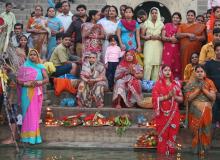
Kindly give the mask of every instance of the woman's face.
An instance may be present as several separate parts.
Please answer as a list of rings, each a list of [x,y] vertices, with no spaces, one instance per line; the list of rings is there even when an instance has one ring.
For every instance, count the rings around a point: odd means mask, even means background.
[[[199,60],[199,58],[197,54],[192,54],[191,59],[191,63],[195,65],[198,64]]]
[[[55,10],[52,8],[51,7],[48,11],[48,17],[54,17],[55,15]]]
[[[96,55],[92,54],[88,57],[88,60],[90,64],[94,64],[95,63],[97,59]]]
[[[133,13],[131,9],[126,9],[125,12],[125,19],[132,19],[133,17]]]
[[[170,78],[171,76],[171,71],[170,67],[166,66],[162,71],[165,78]]]
[[[198,68],[197,68],[195,72],[197,80],[198,79],[199,80],[203,80],[205,78],[205,74],[206,75],[204,70],[200,67]]]
[[[97,12],[93,17],[93,19],[96,23],[99,19],[100,21],[101,12]]]
[[[172,20],[173,24],[177,25],[180,24],[181,20],[179,16],[178,15],[174,15],[172,18]]]
[[[188,23],[193,23],[195,20],[195,16],[193,12],[190,12],[188,13],[186,18]]]
[[[36,7],[35,10],[35,16],[41,16],[42,15],[42,11],[41,7]]]
[[[154,10],[151,10],[151,14],[152,20],[157,20],[158,15],[158,11],[156,9],[152,9]]]
[[[111,17],[117,17],[117,15],[116,11],[114,7],[110,7],[109,9],[108,16]]]
[[[220,8],[217,8],[217,9],[214,14],[215,14],[215,18],[218,19],[220,19]]]
[[[134,59],[133,54],[132,54],[128,52],[129,53],[127,53],[125,58],[127,62],[132,62]]]
[[[21,37],[19,41],[20,45],[22,46],[26,46],[27,44],[27,38],[23,37]]]
[[[34,50],[30,51],[29,56],[29,58],[32,62],[37,63],[38,57],[38,53],[37,55],[36,51],[32,51]]]

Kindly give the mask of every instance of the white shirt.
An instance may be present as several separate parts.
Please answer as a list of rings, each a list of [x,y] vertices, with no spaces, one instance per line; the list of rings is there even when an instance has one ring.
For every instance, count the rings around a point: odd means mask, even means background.
[[[61,21],[64,27],[64,32],[66,32],[72,22],[72,18],[73,14],[69,11],[69,13],[65,15],[63,13],[58,15],[57,18],[59,18]]]

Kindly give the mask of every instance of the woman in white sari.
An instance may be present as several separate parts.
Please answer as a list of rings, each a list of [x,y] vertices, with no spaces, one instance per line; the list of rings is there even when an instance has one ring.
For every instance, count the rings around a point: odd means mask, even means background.
[[[118,22],[119,22],[117,18],[118,14],[118,11],[116,7],[114,6],[110,6],[109,9],[108,13],[108,17],[104,19],[102,19],[97,23],[100,24],[101,24],[104,30],[105,34],[105,38],[102,48],[102,53],[103,51],[101,58],[102,58],[101,60],[103,61],[105,56],[106,48],[107,48],[109,44],[108,37],[111,35],[116,35],[117,25],[118,27]]]
[[[150,11],[148,20],[144,23],[144,29],[142,29],[141,33],[141,37],[145,40],[144,47],[144,79],[147,80],[157,80],[162,57],[163,44],[161,40],[161,35],[162,29],[164,25],[161,20],[160,12],[158,8],[154,7],[150,9]]]

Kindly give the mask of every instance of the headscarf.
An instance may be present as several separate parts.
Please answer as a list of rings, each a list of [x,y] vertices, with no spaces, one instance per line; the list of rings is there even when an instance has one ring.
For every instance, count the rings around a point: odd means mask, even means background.
[[[161,20],[161,17],[159,9],[155,7],[152,7],[150,10],[149,15],[147,20],[144,24],[144,26],[152,26],[152,28],[156,28],[161,27],[162,28],[164,24],[163,23]],[[152,18],[151,14],[152,10],[157,10],[158,15],[157,13],[157,19],[155,23],[156,24],[153,24],[152,19]]]
[[[40,64],[41,62],[40,56],[38,51],[35,49],[30,49],[28,53],[27,59],[31,60],[30,59],[30,54],[33,50],[37,55],[38,59],[37,60],[37,64]]]
[[[132,64],[138,64],[138,62],[135,55],[135,51],[134,50],[130,50],[128,51],[124,54],[123,58],[120,63],[119,65],[123,67],[129,67],[131,63]],[[128,53],[132,55],[133,57],[133,61],[132,62],[128,62],[126,59],[126,56]]]

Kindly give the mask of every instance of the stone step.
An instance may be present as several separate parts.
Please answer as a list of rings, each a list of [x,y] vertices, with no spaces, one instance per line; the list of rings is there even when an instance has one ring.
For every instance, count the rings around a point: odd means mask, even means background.
[[[154,113],[153,109],[148,109],[130,108],[124,108],[120,109],[110,108],[100,108],[102,109],[96,108],[89,108],[67,107],[61,107],[55,106],[57,107],[49,107],[52,109],[54,116],[55,119],[59,119],[64,117],[67,116],[76,115],[80,113],[83,113],[87,115],[91,114],[95,114],[97,112],[107,117],[118,116],[128,114],[131,120],[131,121],[133,124],[137,122],[137,118],[139,115],[143,115],[149,123],[149,121],[151,121],[154,115]],[[45,119],[46,111],[46,107],[43,107],[42,112],[42,116],[41,114],[42,119]]]
[[[68,98],[75,97],[75,95],[73,95],[67,92],[62,92],[60,96],[56,96],[54,92],[54,90],[47,90],[45,99],[47,99],[51,100],[52,104],[59,105],[62,99],[64,98]],[[112,106],[112,92],[105,92],[104,101],[104,105],[107,106]],[[144,93],[146,92],[143,93],[144,97],[150,97],[151,95],[151,93]],[[48,105],[47,103],[46,105]]]
[[[115,131],[116,127],[85,127],[81,126],[68,128],[64,127],[45,127],[41,124],[41,135],[43,139],[43,142],[51,145],[48,147],[54,147],[66,144],[69,148],[80,147],[106,147],[102,144],[111,144],[112,148],[114,145],[120,147],[128,148],[132,148],[136,142],[137,138],[142,135],[146,133],[147,131],[151,131],[153,129],[145,128],[141,128],[134,125],[126,130],[122,136],[118,136]],[[182,147],[182,149],[190,149],[191,144],[192,140],[192,135],[189,129],[181,128],[177,136],[177,144],[180,144]],[[213,137],[212,142],[212,148],[220,148],[220,129],[217,129]],[[1,124],[0,128],[1,132],[0,133],[1,140],[4,139],[10,135],[9,127],[4,125],[3,127]],[[91,144],[96,144],[96,146],[92,146]]]

